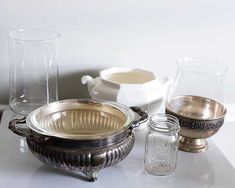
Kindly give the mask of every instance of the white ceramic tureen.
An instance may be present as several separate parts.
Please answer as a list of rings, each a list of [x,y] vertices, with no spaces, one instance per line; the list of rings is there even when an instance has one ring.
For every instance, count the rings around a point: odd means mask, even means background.
[[[92,99],[101,100],[115,101],[124,104],[128,106],[138,106],[148,111],[149,116],[150,115],[158,110],[162,103],[166,94],[169,84],[169,79],[167,78],[160,79],[153,73],[145,70],[139,69],[130,69],[117,67],[113,67],[100,72],[99,77],[93,78],[88,75],[83,76],[81,79],[82,84],[87,84],[88,89],[90,95]]]

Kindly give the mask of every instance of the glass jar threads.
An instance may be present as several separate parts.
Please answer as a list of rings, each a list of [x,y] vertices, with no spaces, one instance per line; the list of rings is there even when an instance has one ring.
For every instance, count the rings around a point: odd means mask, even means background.
[[[175,170],[177,162],[177,155],[178,151],[179,139],[178,133],[180,129],[179,122],[177,118],[171,115],[165,114],[154,114],[150,119],[148,125],[148,132],[146,136],[145,155],[145,161],[144,159],[145,167],[145,171],[150,174],[155,175],[166,175],[171,174]]]

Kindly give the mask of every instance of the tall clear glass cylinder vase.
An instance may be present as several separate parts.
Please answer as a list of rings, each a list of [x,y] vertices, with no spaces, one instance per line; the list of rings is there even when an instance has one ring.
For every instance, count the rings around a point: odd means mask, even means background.
[[[56,32],[44,29],[38,28],[33,28],[31,29],[23,29],[11,31],[8,34],[9,58],[10,63],[9,88],[10,97],[9,101],[9,105],[12,110],[18,114],[26,115],[35,109],[45,104],[58,100],[57,79],[58,75],[58,71],[56,59],[57,44],[60,34]]]

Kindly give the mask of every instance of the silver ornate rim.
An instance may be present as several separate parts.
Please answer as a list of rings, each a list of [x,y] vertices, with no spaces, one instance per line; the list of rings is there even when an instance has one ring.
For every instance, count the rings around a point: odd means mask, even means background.
[[[45,136],[49,136],[68,139],[79,140],[94,140],[106,138],[111,136],[115,136],[123,132],[129,128],[130,128],[132,120],[133,121],[135,117],[135,116],[134,112],[128,107],[119,103],[94,100],[90,99],[66,99],[68,100],[63,100],[47,104],[35,110],[29,114],[26,118],[26,123],[28,127],[37,133]],[[40,126],[38,120],[37,122],[36,116],[40,113],[45,111],[54,112],[65,109],[64,108],[64,106],[68,107],[72,104],[74,104],[73,105],[77,103],[91,103],[95,105],[107,105],[115,108],[121,112],[126,116],[126,121],[122,127],[122,128],[114,130],[114,131],[108,133],[98,134],[91,137],[90,135],[78,135],[80,136],[65,134],[56,134],[45,130]]]

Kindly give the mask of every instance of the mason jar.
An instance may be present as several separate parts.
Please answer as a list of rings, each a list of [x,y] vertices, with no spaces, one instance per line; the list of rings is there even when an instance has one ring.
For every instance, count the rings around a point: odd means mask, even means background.
[[[145,171],[150,174],[155,175],[167,175],[173,173],[175,170],[177,162],[177,155],[178,151],[179,139],[178,133],[180,129],[179,120],[175,117],[171,115],[165,114],[154,114],[150,119],[148,125],[148,132],[146,136],[145,155],[144,163],[145,165]]]

